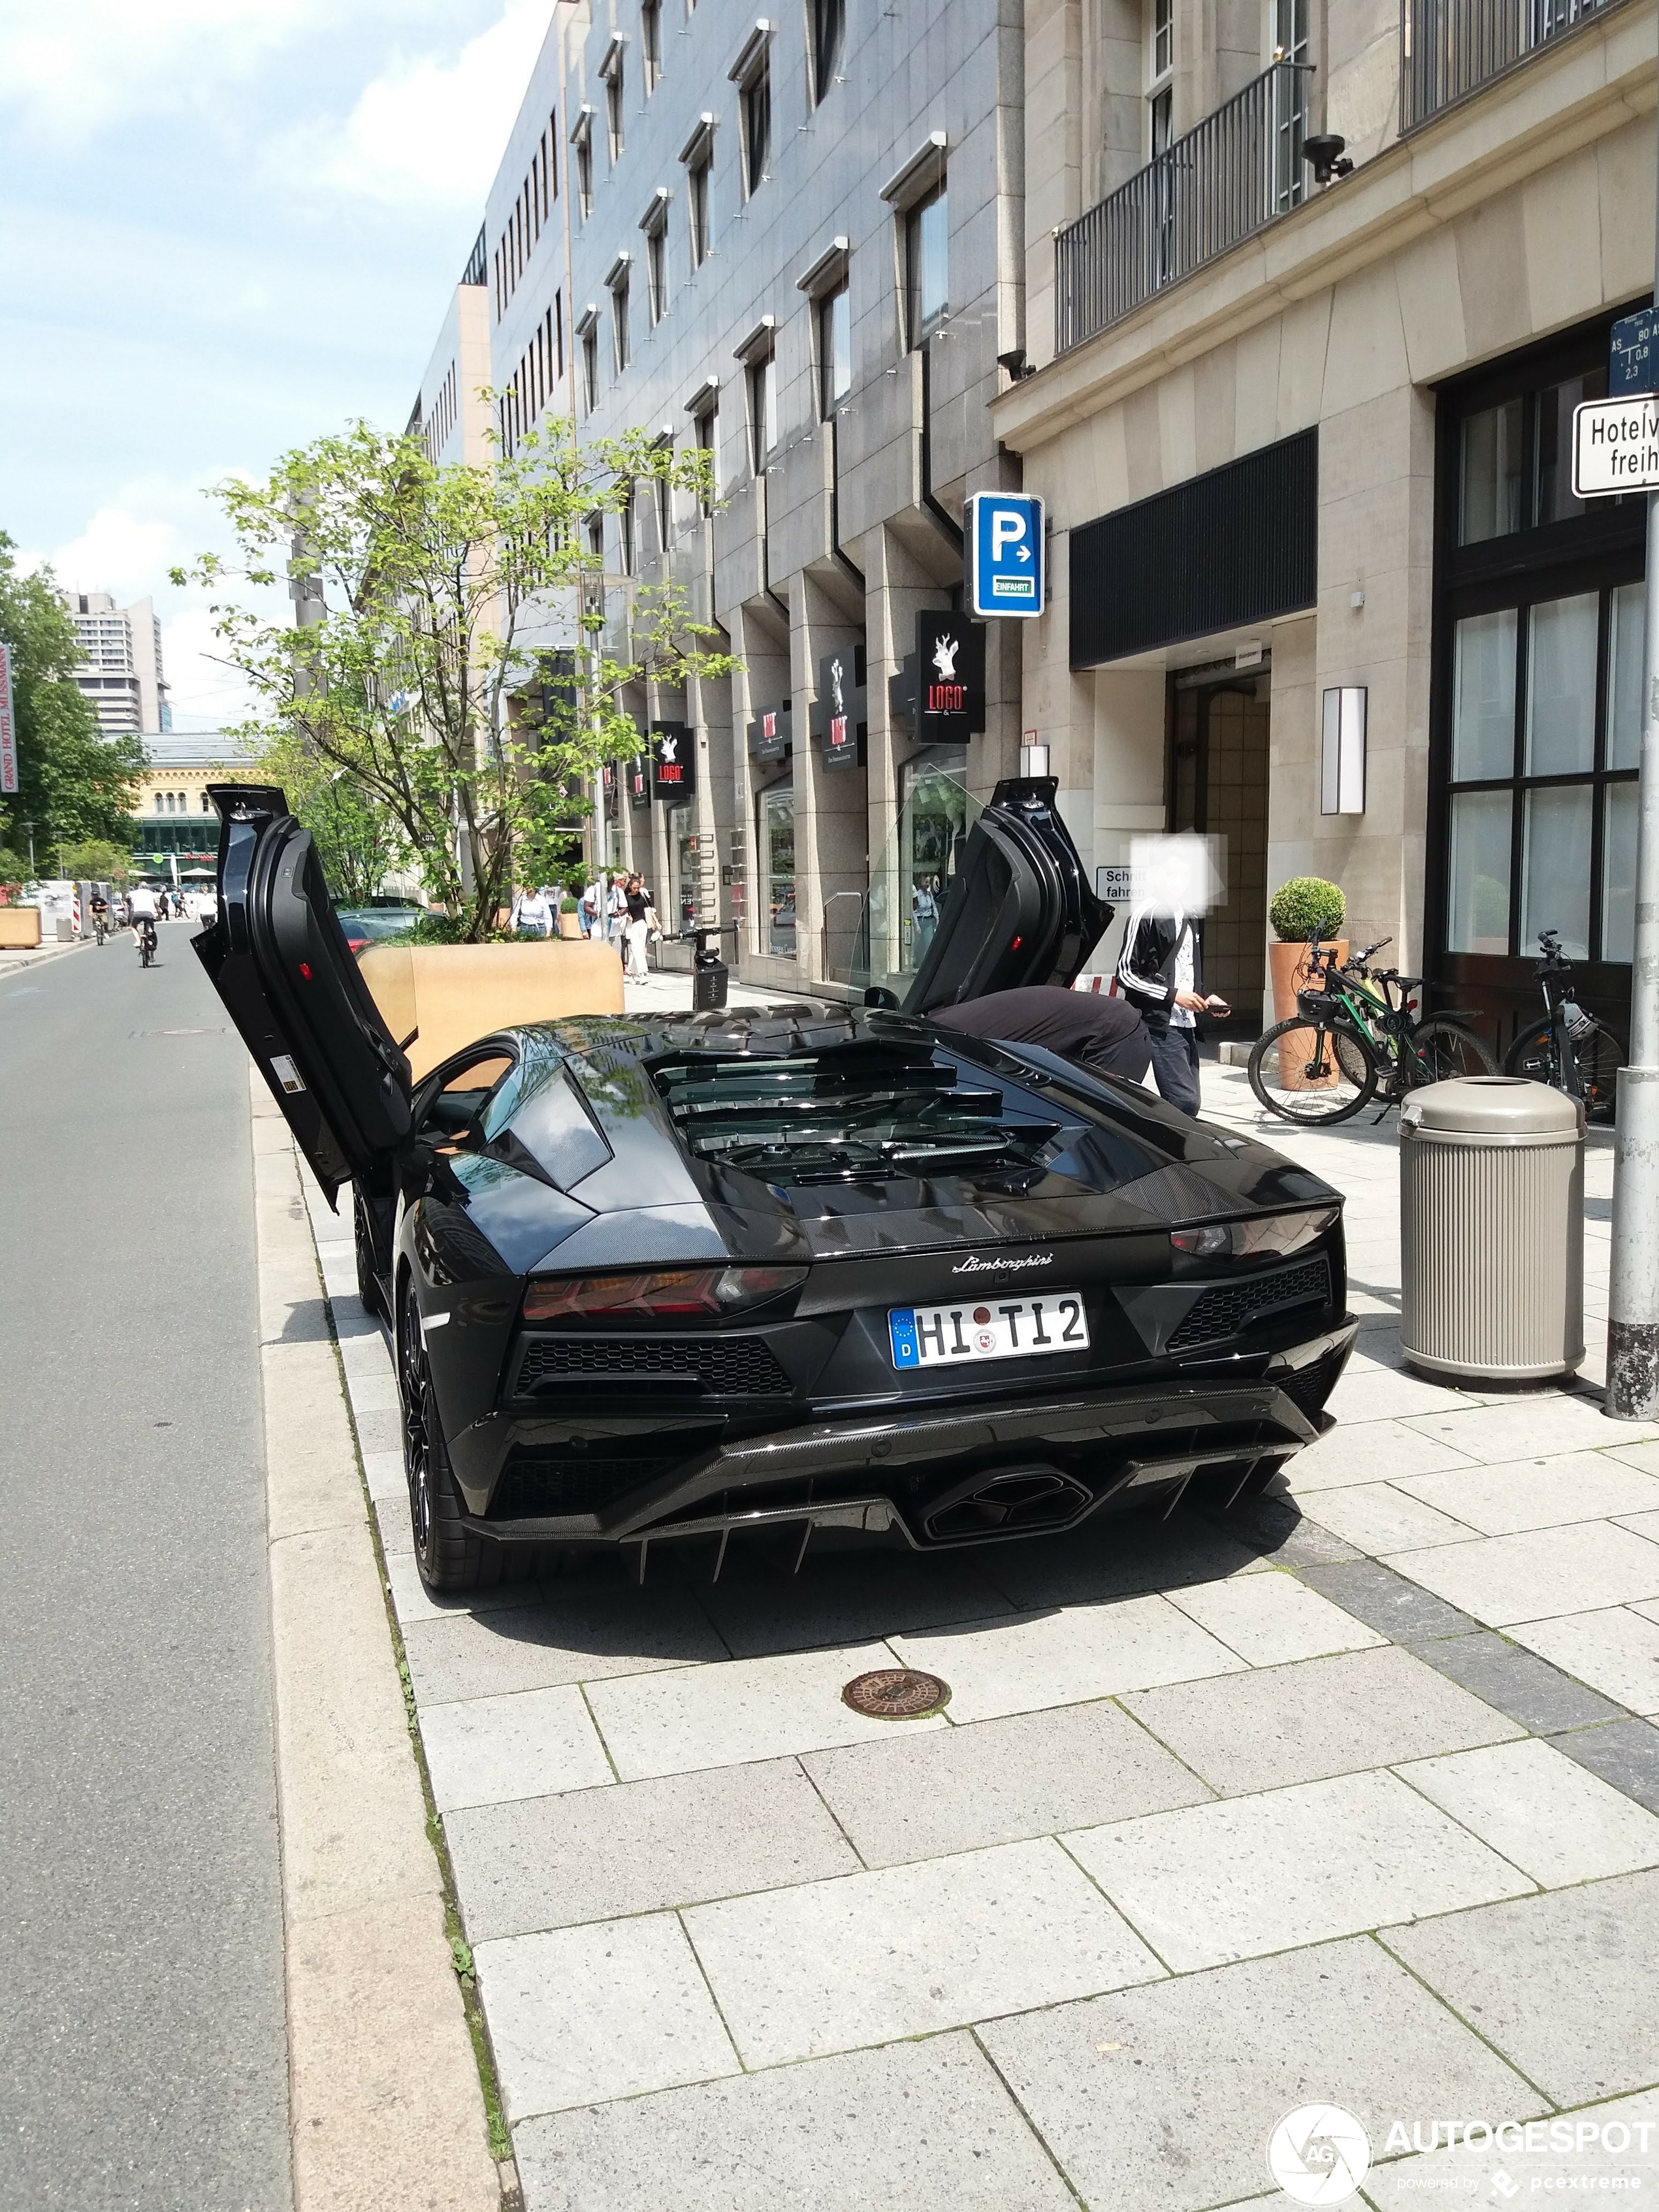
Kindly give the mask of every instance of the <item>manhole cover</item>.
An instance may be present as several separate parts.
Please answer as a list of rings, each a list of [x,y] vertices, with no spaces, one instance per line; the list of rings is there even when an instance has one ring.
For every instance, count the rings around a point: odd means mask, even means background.
[[[951,1693],[947,1683],[935,1675],[913,1669],[898,1668],[872,1671],[855,1678],[843,1688],[842,1701],[854,1711],[869,1717],[902,1719],[929,1717],[947,1705]]]

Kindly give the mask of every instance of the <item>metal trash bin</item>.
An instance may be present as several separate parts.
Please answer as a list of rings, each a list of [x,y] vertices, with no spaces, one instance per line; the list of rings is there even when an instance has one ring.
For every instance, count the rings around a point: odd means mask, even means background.
[[[1550,1087],[1520,1077],[1479,1076],[1432,1085],[1409,1095],[1401,1110],[1401,1346],[1411,1364],[1435,1373],[1520,1381],[1572,1372],[1583,1359],[1583,1111],[1580,1103]]]

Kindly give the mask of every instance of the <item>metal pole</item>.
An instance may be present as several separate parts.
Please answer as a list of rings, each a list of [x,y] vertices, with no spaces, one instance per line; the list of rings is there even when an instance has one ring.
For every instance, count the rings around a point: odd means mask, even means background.
[[[1632,981],[1631,1061],[1617,1078],[1617,1129],[1610,1268],[1606,1413],[1617,1420],[1644,1420],[1659,1414],[1659,493],[1649,493],[1645,577],[1645,627],[1635,919]],[[1659,296],[1659,220],[1656,216],[1656,294]]]

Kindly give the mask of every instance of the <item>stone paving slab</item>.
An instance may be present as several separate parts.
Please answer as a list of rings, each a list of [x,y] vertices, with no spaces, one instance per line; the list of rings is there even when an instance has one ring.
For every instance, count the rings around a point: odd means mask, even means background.
[[[1570,1527],[1534,1530],[1428,1550],[1409,1550],[1384,1562],[1492,1627],[1618,1603],[1659,1599],[1659,1545],[1610,1522],[1592,1521]]]
[[[974,1560],[961,1554],[923,1558],[908,1553],[882,1552],[862,1556],[854,1553],[821,1556],[810,1578],[769,1569],[734,1571],[729,1565],[719,1582],[702,1587],[702,1601],[732,1654],[739,1659],[818,1646],[845,1646],[961,1621],[979,1620],[1013,1610],[1011,1602]]]
[[[1538,2146],[1531,2150],[1509,2133],[1493,2148],[1480,2140],[1395,2160],[1371,2171],[1364,2197],[1378,2212],[1419,2212],[1425,2203],[1520,2203],[1589,2201],[1604,2191],[1638,2195],[1659,2183],[1659,2093],[1649,2092],[1581,2107],[1570,2119],[1548,2121],[1531,2130]],[[1608,2129],[1613,2148],[1578,2154],[1580,2128]],[[1500,2172],[1513,2192],[1506,2197],[1493,2184]],[[1548,2136],[1554,2129],[1565,2130],[1558,2147],[1551,2148]]]
[[[805,1757],[801,1764],[866,1864],[875,1867],[933,1857],[1201,1802],[1212,1794],[1206,1785],[1111,1701],[1103,1700],[952,1727],[921,1736],[909,1734]]]
[[[692,1908],[682,1917],[746,2067],[758,2067],[915,2035],[1162,1977],[1164,1967],[1052,1838],[1008,1845]]]
[[[1659,1730],[1649,1720],[1632,1718],[1564,1734],[1555,1740],[1561,1750],[1652,1811],[1659,1811]]]
[[[1580,1681],[1495,1632],[1478,1631],[1471,1634],[1437,1638],[1413,1647],[1419,1658],[1528,1730],[1544,1734],[1577,1729],[1619,1717],[1619,1708]]]
[[[435,1804],[440,1813],[614,1784],[615,1777],[580,1687],[569,1685],[476,1698],[431,1707],[422,1723],[422,1735]]]
[[[1659,1865],[1659,1819],[1538,1738],[1401,1765],[1396,1772],[1544,1887],[1559,1887]]]
[[[1185,1972],[1364,1931],[1389,1922],[1453,1911],[1530,1890],[1528,1879],[1391,1774],[1372,1771],[1097,1828],[1066,1838],[1067,1846],[1160,1957],[1176,1972]]]
[[[830,1812],[793,1759],[780,1759],[459,1811],[447,1819],[446,1828],[471,1934],[480,1939],[668,1908],[855,1872],[861,1862]]]
[[[1578,2104],[1650,2086],[1659,2073],[1652,1996],[1659,1973],[1659,1874],[1642,1873],[1541,1893],[1444,1918],[1420,1919],[1417,1926],[1383,1929],[1382,1940],[1405,1963],[1559,2104]]]
[[[1189,2212],[1241,2200],[1266,2176],[1264,2146],[1285,2113],[1311,2102],[1337,2102],[1372,2130],[1394,2112],[1496,2111],[1518,2118],[1548,2110],[1546,2101],[1372,1942],[1363,1937],[1188,1975],[1140,1989],[988,2024],[980,2039],[1066,2172],[1090,2205]]]
[[[1397,1482],[1449,1469],[1469,1468],[1479,1463],[1431,1436],[1425,1436],[1399,1420],[1380,1419],[1342,1425],[1304,1449],[1289,1465],[1287,1474],[1291,1491],[1299,1493],[1388,1480]]]
[[[1267,1571],[1171,1591],[1169,1601],[1254,1667],[1266,1667],[1382,1644],[1386,1639],[1286,1572]]]
[[[538,1601],[491,1613],[459,1614],[439,1621],[411,1622],[404,1629],[405,1650],[418,1698],[428,1704],[643,1673],[724,1657],[724,1647],[705,1613],[687,1593],[660,1586],[649,1593],[568,1593],[556,1607]]]
[[[1486,1535],[1498,1535],[1583,1521],[1634,1514],[1659,1507],[1659,1476],[1641,1472],[1602,1451],[1583,1450],[1555,1456],[1498,1463],[1469,1469],[1391,1478],[1401,1490]]]
[[[1308,1498],[1304,1509],[1312,1519],[1364,1553],[1376,1555],[1468,1540],[1474,1533],[1470,1527],[1388,1481],[1328,1489]]]
[[[1507,1633],[1516,1641],[1607,1697],[1642,1715],[1659,1714],[1659,1608],[1650,1602],[1626,1607],[1610,1607],[1510,1626]]]
[[[1238,1796],[1504,1740],[1521,1733],[1516,1724],[1395,1645],[1356,1653],[1340,1654],[1222,1679],[1129,1694],[1121,1702],[1145,1727],[1221,1795]]]
[[[965,2033],[838,2056],[528,2123],[515,2132],[520,2172],[534,2212],[664,2212],[665,2176],[673,2212],[1076,2212],[1076,2201],[985,2057]]]
[[[1140,1686],[1242,1670],[1247,1663],[1164,1597],[1152,1596],[1024,1615],[985,1626],[892,1639],[902,1662],[944,1676],[952,1686],[951,1717],[960,1723],[1093,1698]]]

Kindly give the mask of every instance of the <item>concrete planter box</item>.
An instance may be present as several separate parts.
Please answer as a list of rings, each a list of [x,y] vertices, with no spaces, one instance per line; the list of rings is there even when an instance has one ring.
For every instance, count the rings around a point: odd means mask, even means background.
[[[416,1081],[454,1053],[503,1026],[583,1015],[621,1015],[624,1010],[621,960],[604,942],[544,939],[501,945],[443,946],[368,946],[360,957],[361,971],[394,1039],[412,1041],[404,1047]]]
[[[0,950],[38,948],[41,941],[40,914],[37,908],[0,907]]]

